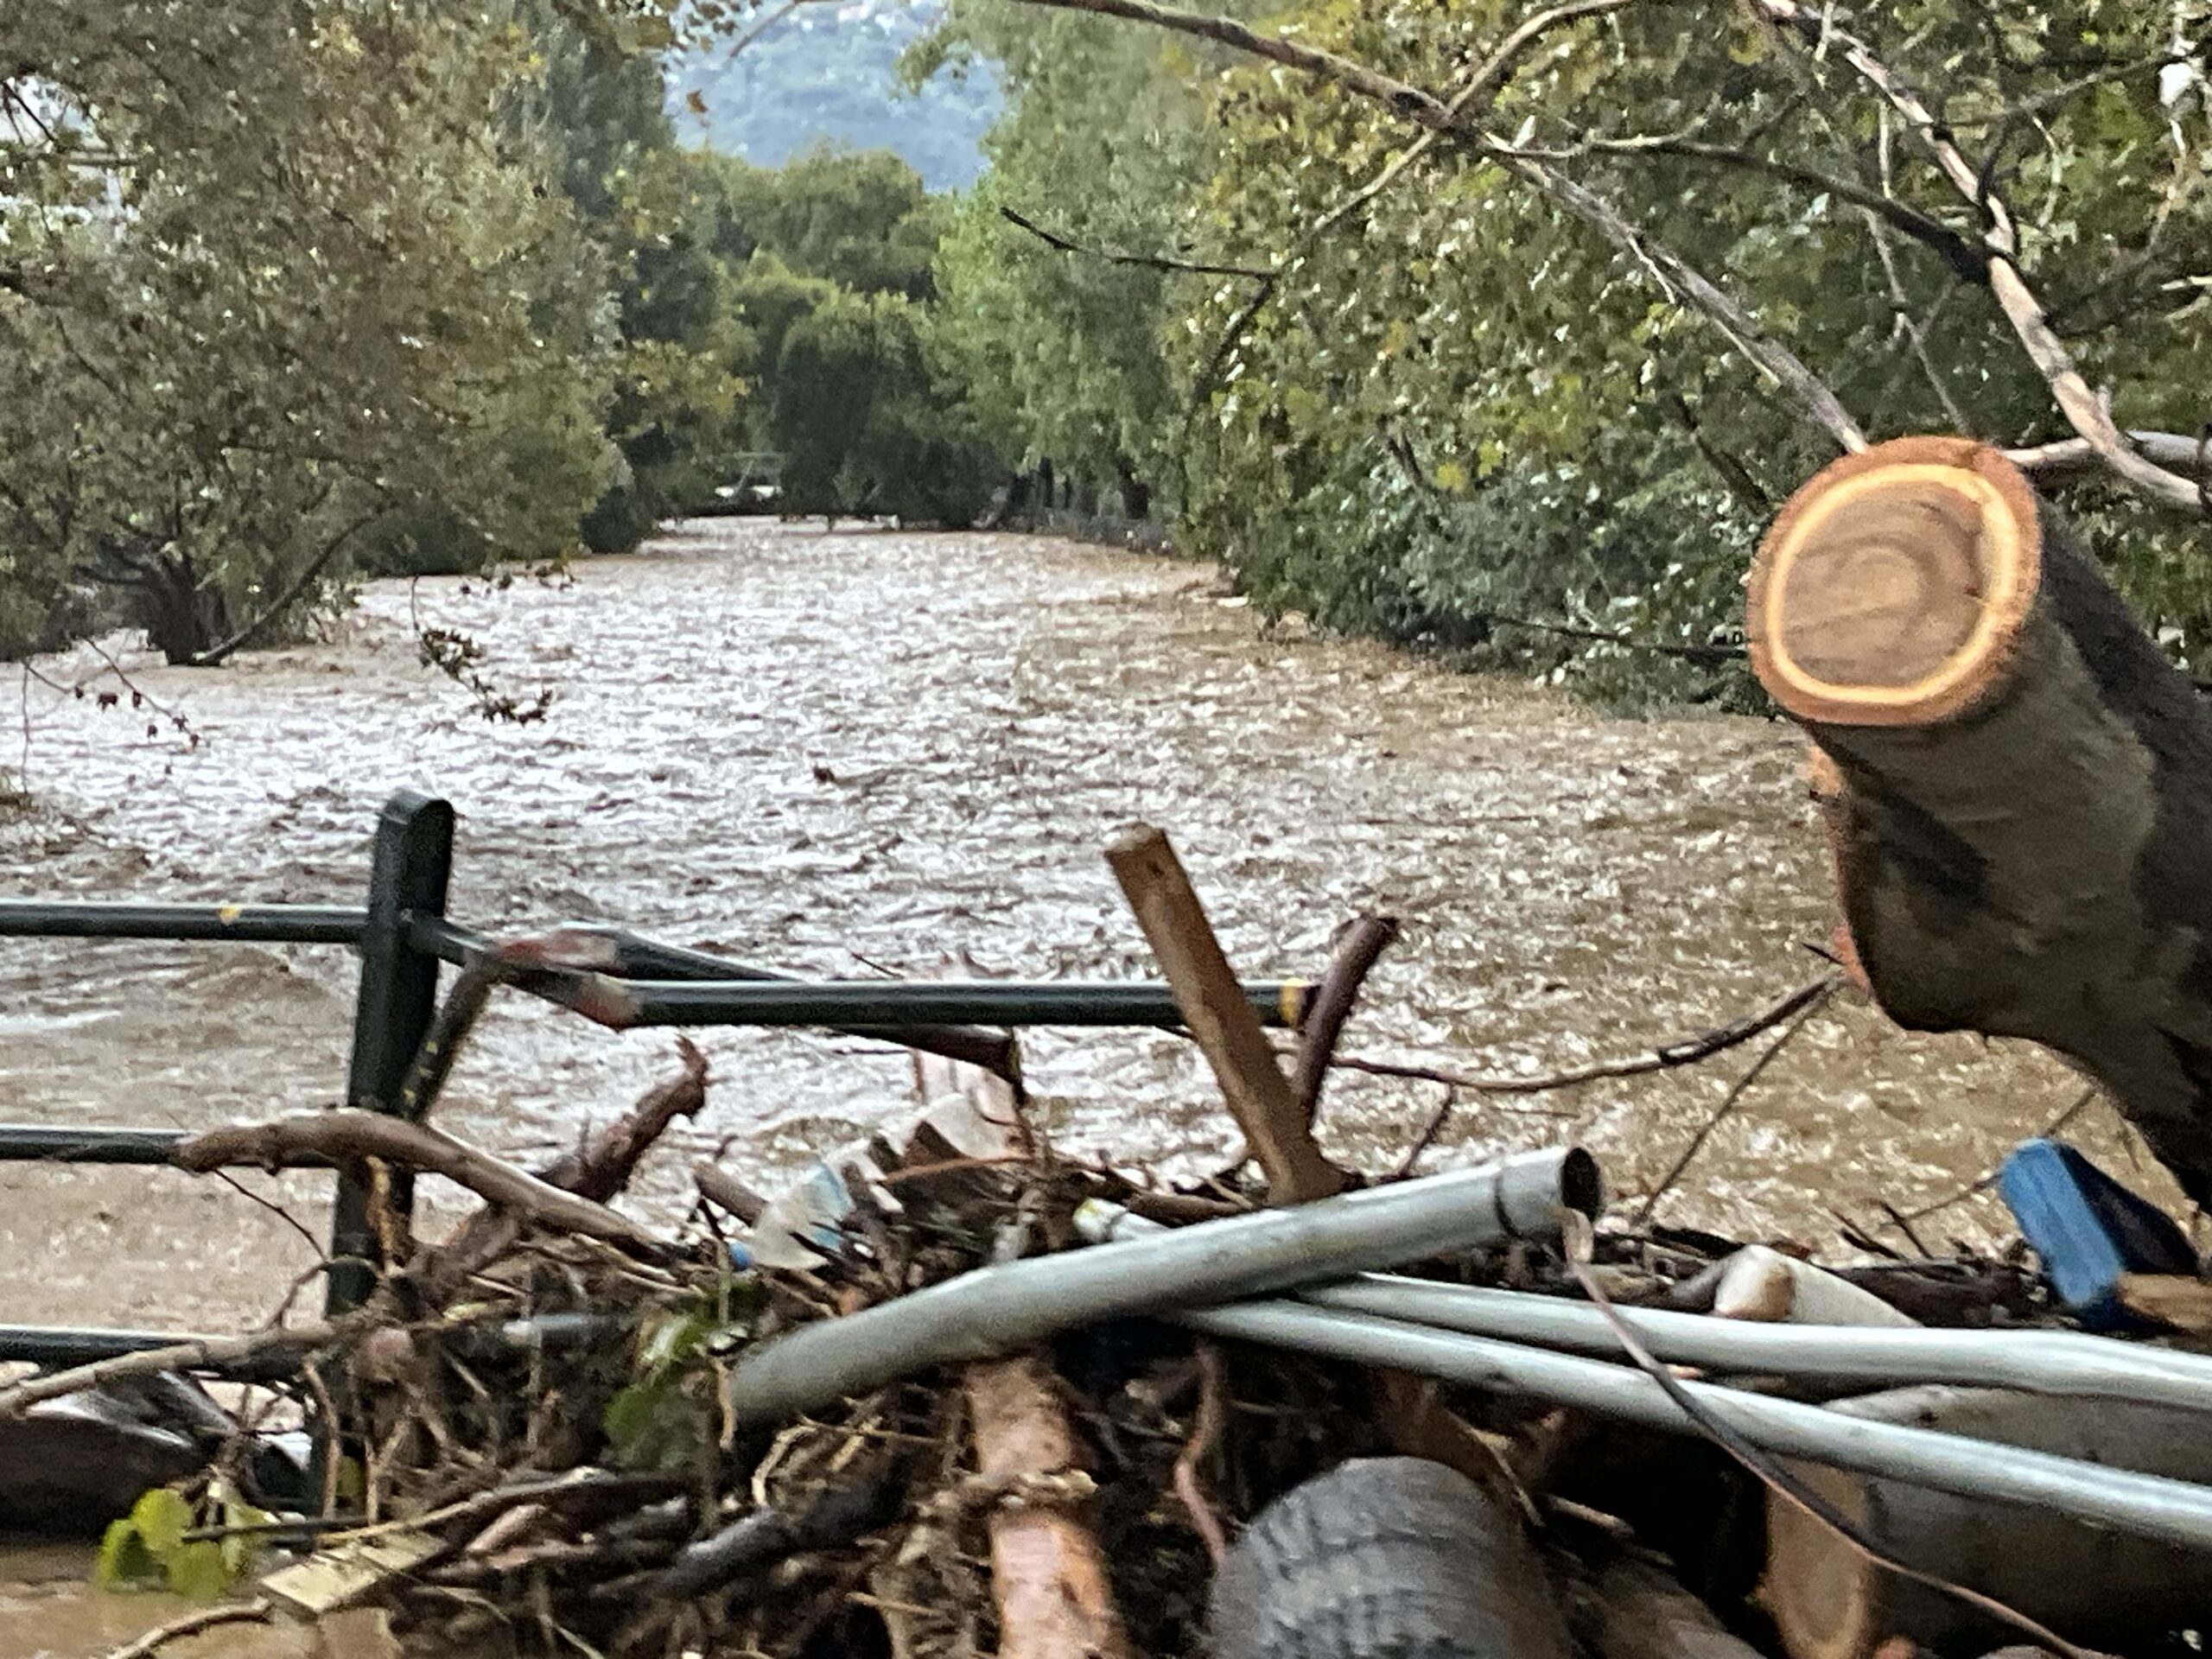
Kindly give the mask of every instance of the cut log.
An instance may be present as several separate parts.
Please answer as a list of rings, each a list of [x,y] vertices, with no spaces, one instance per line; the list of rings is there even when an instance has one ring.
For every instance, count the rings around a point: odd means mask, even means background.
[[[1955,1496],[1803,1464],[1792,1471],[1899,1559],[1994,1599],[2080,1643],[2129,1653],[2197,1618],[2212,1599],[2212,1562],[2179,1546],[2123,1536],[2040,1509]],[[1945,1654],[1982,1652],[2015,1633],[1959,1600],[1886,1571],[1783,1498],[1768,1496],[1768,1556],[1760,1593],[1789,1659],[1872,1659],[1899,1633]],[[2212,1448],[2189,1413],[2120,1402],[2082,1402],[2000,1390],[1929,1386],[1899,1389],[1831,1403],[1841,1415],[1928,1428],[2191,1482],[2212,1478]]]
[[[1753,666],[1770,694],[1807,731],[1833,768],[1815,767],[1854,964],[1886,1013],[1904,1027],[2030,1038],[2063,1053],[2101,1082],[2193,1199],[2212,1201],[2212,712],[2130,615],[2063,518],[1999,452],[1964,439],[1912,438],[1884,444],[1832,465],[1792,497],[1763,543],[1751,573],[1748,629]]]
[[[1584,1580],[1569,1582],[1567,1601],[1570,1625],[1584,1647],[1600,1659],[1759,1659],[1758,1649],[1727,1631],[1710,1609],[1668,1573],[1641,1561],[1622,1557],[1608,1562]]]
[[[1104,1559],[1091,1529],[1065,1507],[1033,1496],[1028,1503],[995,1508],[988,1519],[995,1598],[1000,1617],[1001,1659],[1128,1659],[1130,1650],[1112,1600]],[[1052,1480],[1079,1468],[1076,1443],[1051,1370],[1040,1358],[1024,1357],[971,1366],[964,1378],[981,1475],[1017,1491],[1022,1481]]]

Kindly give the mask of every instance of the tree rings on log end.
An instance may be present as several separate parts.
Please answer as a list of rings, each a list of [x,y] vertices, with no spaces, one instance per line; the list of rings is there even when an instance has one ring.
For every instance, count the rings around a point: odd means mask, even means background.
[[[2024,475],[1997,451],[1967,439],[1923,437],[1893,441],[1832,464],[1793,495],[1760,546],[1750,578],[1748,632],[1753,668],[1770,694],[1793,715],[1810,721],[1861,726],[1909,726],[1942,721],[1974,705],[1999,680],[2037,594],[2041,564],[2037,499]]]

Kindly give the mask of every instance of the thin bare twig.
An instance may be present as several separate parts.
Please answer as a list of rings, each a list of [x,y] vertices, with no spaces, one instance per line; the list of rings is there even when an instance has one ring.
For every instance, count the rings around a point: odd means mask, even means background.
[[[1446,1085],[1444,1098],[1394,1173],[1392,1179],[1395,1180],[1408,1179],[1413,1175],[1420,1160],[1435,1142],[1446,1125],[1457,1104],[1459,1093],[1455,1086]]]
[[[1751,1039],[1824,1000],[1840,982],[1839,976],[1828,975],[1792,990],[1761,1009],[1711,1030],[1641,1052],[1541,1075],[1529,1076],[1465,1074],[1427,1066],[1336,1055],[1332,1063],[1337,1067],[1370,1074],[1435,1083],[1475,1094],[1512,1095],[1548,1092],[1599,1081],[1635,1077],[1696,1064]]]
[[[145,1659],[168,1643],[226,1624],[270,1622],[273,1616],[273,1605],[264,1599],[199,1610],[181,1616],[147,1632],[110,1654],[107,1659]]]
[[[1649,1224],[1656,1205],[1691,1165],[1715,1129],[1731,1115],[1761,1075],[1832,995],[1841,982],[1832,976],[1810,988],[1810,994],[1788,1020],[1776,1038],[1744,1073],[1642,1205],[1636,1224],[1639,1228]]]
[[[2000,1173],[1999,1166],[1993,1166],[1963,1188],[1944,1198],[1902,1213],[1891,1211],[1891,1220],[1911,1239],[1910,1224],[1960,1204],[1995,1186]],[[2038,1132],[2036,1138],[2044,1138],[2061,1133],[2100,1096],[2101,1088],[2092,1084]]]
[[[1217,1572],[1228,1554],[1228,1539],[1205,1495],[1198,1474],[1199,1466],[1220,1439],[1227,1418],[1222,1400],[1227,1386],[1221,1354],[1217,1344],[1201,1338],[1197,1346],[1199,1376],[1198,1405],[1193,1430],[1173,1465],[1173,1486]]]

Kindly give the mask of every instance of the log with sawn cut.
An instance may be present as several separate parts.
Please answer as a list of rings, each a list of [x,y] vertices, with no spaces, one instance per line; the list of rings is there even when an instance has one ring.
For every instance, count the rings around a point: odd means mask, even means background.
[[[2131,615],[2066,521],[1999,453],[1967,439],[1899,439],[1833,464],[1793,496],[1764,540],[1751,572],[1748,630],[1753,664],[1766,689],[1808,733],[1828,764],[1816,767],[1853,963],[1889,1016],[1915,1030],[1963,1030],[2040,1040],[2094,1075],[2197,1202],[2212,1199],[2212,711]]]

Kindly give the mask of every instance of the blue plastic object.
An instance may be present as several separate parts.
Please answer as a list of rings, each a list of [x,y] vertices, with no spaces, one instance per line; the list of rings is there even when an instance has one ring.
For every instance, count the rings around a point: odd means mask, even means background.
[[[1999,1173],[1998,1185],[2060,1302],[2091,1330],[2112,1330],[2139,1323],[2121,1306],[2118,1292],[2121,1276],[2129,1274],[2196,1274],[2200,1263],[2186,1236],[2171,1217],[2112,1178],[2076,1149],[2054,1140],[2037,1139],[2024,1142],[2008,1157]]]

